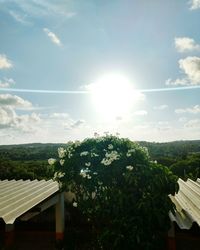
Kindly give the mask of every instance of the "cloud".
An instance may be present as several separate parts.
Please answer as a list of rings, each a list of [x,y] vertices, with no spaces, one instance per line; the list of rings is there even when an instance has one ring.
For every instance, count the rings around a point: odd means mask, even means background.
[[[149,113],[145,110],[139,110],[135,112],[134,111],[134,115],[140,116],[144,116],[148,114]]]
[[[195,10],[200,8],[200,0],[191,0],[189,1],[190,7],[191,10]]]
[[[36,129],[36,127],[35,127],[41,120],[38,114],[34,113],[30,114],[31,115],[25,114],[27,115],[18,115],[15,111],[13,107],[8,107],[10,106],[1,107],[0,105],[0,118],[1,116],[0,123],[0,129],[11,129],[15,131],[17,130],[23,132],[34,132]]]
[[[177,120],[180,122],[186,122],[187,120],[187,118],[185,117],[181,117]]]
[[[16,83],[15,82],[12,78],[4,78],[4,79],[2,82],[0,79],[0,88],[8,88],[12,85]]]
[[[195,105],[194,107],[190,108],[181,109],[177,109],[176,108],[175,113],[179,114],[188,113],[192,114],[196,114],[200,113],[200,105]]]
[[[68,118],[70,117],[68,113],[54,113],[50,115],[50,118],[55,118],[59,119]]]
[[[68,5],[68,1],[64,1],[38,0],[10,0],[1,0],[1,4],[10,11],[10,6],[15,6],[15,9],[18,9],[18,12],[28,15],[30,17],[41,17],[46,16],[44,17],[50,16],[51,18],[55,16],[56,17],[60,16],[60,17],[69,19],[70,18],[74,17],[77,13],[71,10],[70,6],[70,2]]]
[[[200,57],[193,56],[193,57],[190,56],[179,60],[179,67],[185,75],[186,76],[181,79],[179,79],[179,78],[174,81],[170,79],[169,78],[166,82],[166,85],[200,85]]]
[[[166,131],[170,130],[172,128],[168,121],[159,121],[156,126],[155,126],[157,130]]]
[[[187,37],[177,37],[179,38],[175,38],[175,46],[179,53],[180,52],[184,52],[199,51],[200,49],[200,45],[196,43],[194,39]]]
[[[0,54],[0,69],[8,69],[13,67],[13,66],[12,62],[8,59],[6,55],[2,54]]]
[[[45,28],[43,30],[53,43],[59,46],[63,45],[62,44],[60,40],[55,33],[51,32],[49,29]]]
[[[0,94],[0,106],[11,106],[9,107],[24,109],[33,107],[32,106],[32,105],[29,101],[25,100],[22,98],[18,96],[9,94]]]
[[[80,119],[81,120],[73,121],[74,120],[68,121],[68,122],[64,124],[65,128],[65,129],[70,130],[74,129],[79,128],[84,124],[85,124],[85,121]]]
[[[172,80],[170,77],[169,79],[167,79],[165,83],[167,86],[171,86],[171,85],[175,86],[180,85],[185,86],[186,85],[190,85],[188,81],[188,79],[184,78],[181,79],[177,78],[176,80]]]
[[[163,110],[168,108],[168,105],[164,104],[163,105],[157,106],[154,107],[155,110]]]
[[[200,119],[193,119],[195,120],[190,120],[184,124],[185,129],[186,128],[199,129],[200,129]]]
[[[12,18],[16,21],[24,25],[28,25],[31,23],[27,21],[26,18],[27,15],[24,14],[24,15],[17,13],[16,11],[10,10],[9,13]]]

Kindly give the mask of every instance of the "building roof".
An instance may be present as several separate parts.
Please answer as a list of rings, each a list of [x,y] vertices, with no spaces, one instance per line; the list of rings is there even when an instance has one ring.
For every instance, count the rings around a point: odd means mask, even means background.
[[[190,229],[195,221],[200,227],[200,179],[195,180],[197,181],[191,181],[193,180],[189,179],[186,181],[181,180],[183,179],[179,179],[178,182],[179,186],[179,190],[177,194],[175,194],[175,196],[170,195],[170,198],[175,205],[176,206],[175,213],[170,212],[169,216],[170,216],[171,221],[176,222],[181,229]]]
[[[16,219],[17,218],[31,209],[57,192],[58,192],[59,188],[58,183],[51,180],[46,181],[41,179],[40,181],[36,180],[31,181],[29,180],[0,180],[0,217],[4,220],[6,224],[13,224]]]

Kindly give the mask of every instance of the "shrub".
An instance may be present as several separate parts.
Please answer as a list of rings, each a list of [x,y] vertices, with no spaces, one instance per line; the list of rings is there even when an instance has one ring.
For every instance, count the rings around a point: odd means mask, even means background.
[[[91,249],[162,249],[160,238],[169,228],[169,224],[168,212],[173,207],[168,195],[173,194],[178,190],[177,182],[177,178],[165,167],[151,161],[149,158],[147,149],[129,140],[110,135],[101,136],[82,141],[70,142],[63,148],[58,149],[59,158],[56,160],[50,158],[49,163],[54,165],[55,171],[54,179],[58,180],[62,189],[73,192],[75,195],[72,201],[72,205],[81,211],[90,223],[94,233],[90,248]]]

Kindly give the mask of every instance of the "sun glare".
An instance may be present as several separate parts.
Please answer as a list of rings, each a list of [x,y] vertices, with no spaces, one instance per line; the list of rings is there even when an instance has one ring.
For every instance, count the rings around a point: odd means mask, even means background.
[[[92,95],[92,99],[96,109],[98,113],[107,119],[111,119],[119,117],[124,115],[129,112],[132,107],[134,103],[138,98],[139,94],[134,88],[127,78],[121,75],[115,74],[109,74],[99,78],[96,82],[89,85],[88,88]]]

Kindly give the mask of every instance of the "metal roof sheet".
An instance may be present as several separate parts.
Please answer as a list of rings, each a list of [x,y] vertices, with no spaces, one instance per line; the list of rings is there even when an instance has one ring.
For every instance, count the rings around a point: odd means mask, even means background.
[[[17,218],[52,195],[58,191],[59,189],[58,183],[51,180],[46,181],[41,179],[40,181],[36,180],[31,181],[29,180],[0,180],[0,217],[4,220],[6,224],[13,224],[16,219]]]
[[[179,186],[179,190],[177,194],[175,194],[175,196],[170,195],[170,198],[175,205],[176,206],[175,213],[170,212],[169,214],[171,221],[176,222],[181,229],[190,229],[195,221],[200,227],[200,178],[195,181],[191,180],[192,179],[187,179],[187,181],[182,181],[184,180],[180,179],[178,181]]]

